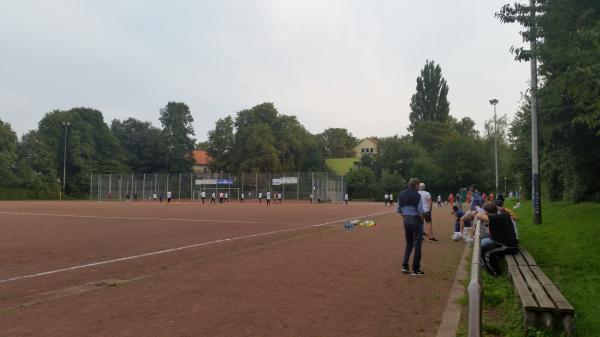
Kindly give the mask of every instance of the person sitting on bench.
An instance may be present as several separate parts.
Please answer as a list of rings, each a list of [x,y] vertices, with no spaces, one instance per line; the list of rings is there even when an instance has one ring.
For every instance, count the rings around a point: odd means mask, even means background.
[[[491,237],[481,240],[481,254],[485,268],[491,275],[495,276],[500,275],[502,271],[499,265],[499,261],[502,256],[509,254],[515,254],[518,250],[518,241],[511,218],[507,214],[498,213],[498,207],[493,203],[487,202],[483,207],[486,213],[477,213],[476,218],[487,224],[490,236]]]

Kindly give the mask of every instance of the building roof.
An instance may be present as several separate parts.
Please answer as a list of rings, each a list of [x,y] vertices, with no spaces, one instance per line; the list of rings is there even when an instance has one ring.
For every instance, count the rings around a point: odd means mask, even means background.
[[[208,165],[211,161],[212,163],[212,157],[206,152],[208,151],[198,150],[194,150],[192,153],[196,165]]]

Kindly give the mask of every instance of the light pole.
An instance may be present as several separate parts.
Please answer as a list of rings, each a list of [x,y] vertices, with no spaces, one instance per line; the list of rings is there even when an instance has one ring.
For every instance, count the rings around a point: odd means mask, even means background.
[[[505,182],[504,191],[504,195],[506,198],[507,192],[507,177],[504,177]]]
[[[70,122],[63,121],[62,124],[64,127],[64,147],[63,166],[63,173],[62,190],[63,194],[65,193],[65,189],[66,183],[65,179],[66,177],[66,165],[67,145],[67,129],[70,125]]]
[[[497,126],[496,107],[498,100],[496,99],[492,99],[488,102],[493,106],[494,112],[494,138],[495,160],[495,193],[497,196],[498,192],[498,163],[497,142]]]

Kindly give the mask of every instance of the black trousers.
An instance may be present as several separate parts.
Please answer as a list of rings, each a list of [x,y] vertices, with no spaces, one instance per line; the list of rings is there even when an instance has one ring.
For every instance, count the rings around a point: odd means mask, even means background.
[[[490,274],[495,276],[500,275],[502,271],[499,264],[501,258],[505,255],[511,255],[517,253],[518,248],[506,246],[498,242],[492,241],[492,243],[481,247],[481,252],[484,265],[486,269]]]
[[[419,271],[421,267],[420,263],[421,257],[421,249],[423,229],[423,222],[419,216],[404,216],[404,225],[406,244],[403,261],[403,267],[408,267],[410,257],[414,249],[414,253],[412,267],[413,271]]]

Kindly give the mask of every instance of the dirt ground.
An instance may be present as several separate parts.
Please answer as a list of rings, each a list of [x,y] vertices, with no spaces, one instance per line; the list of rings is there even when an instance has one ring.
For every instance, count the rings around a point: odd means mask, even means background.
[[[373,203],[330,204],[286,203],[268,207],[252,201],[212,206],[191,202],[164,204],[146,201],[137,203],[111,202],[0,202],[0,336],[363,336],[435,336],[464,245],[451,240],[451,209],[433,207],[434,227],[440,242],[424,242],[422,264],[425,276],[413,277],[400,272],[404,241],[401,218],[392,208]],[[353,218],[376,220],[377,226],[344,229],[342,223]]]

